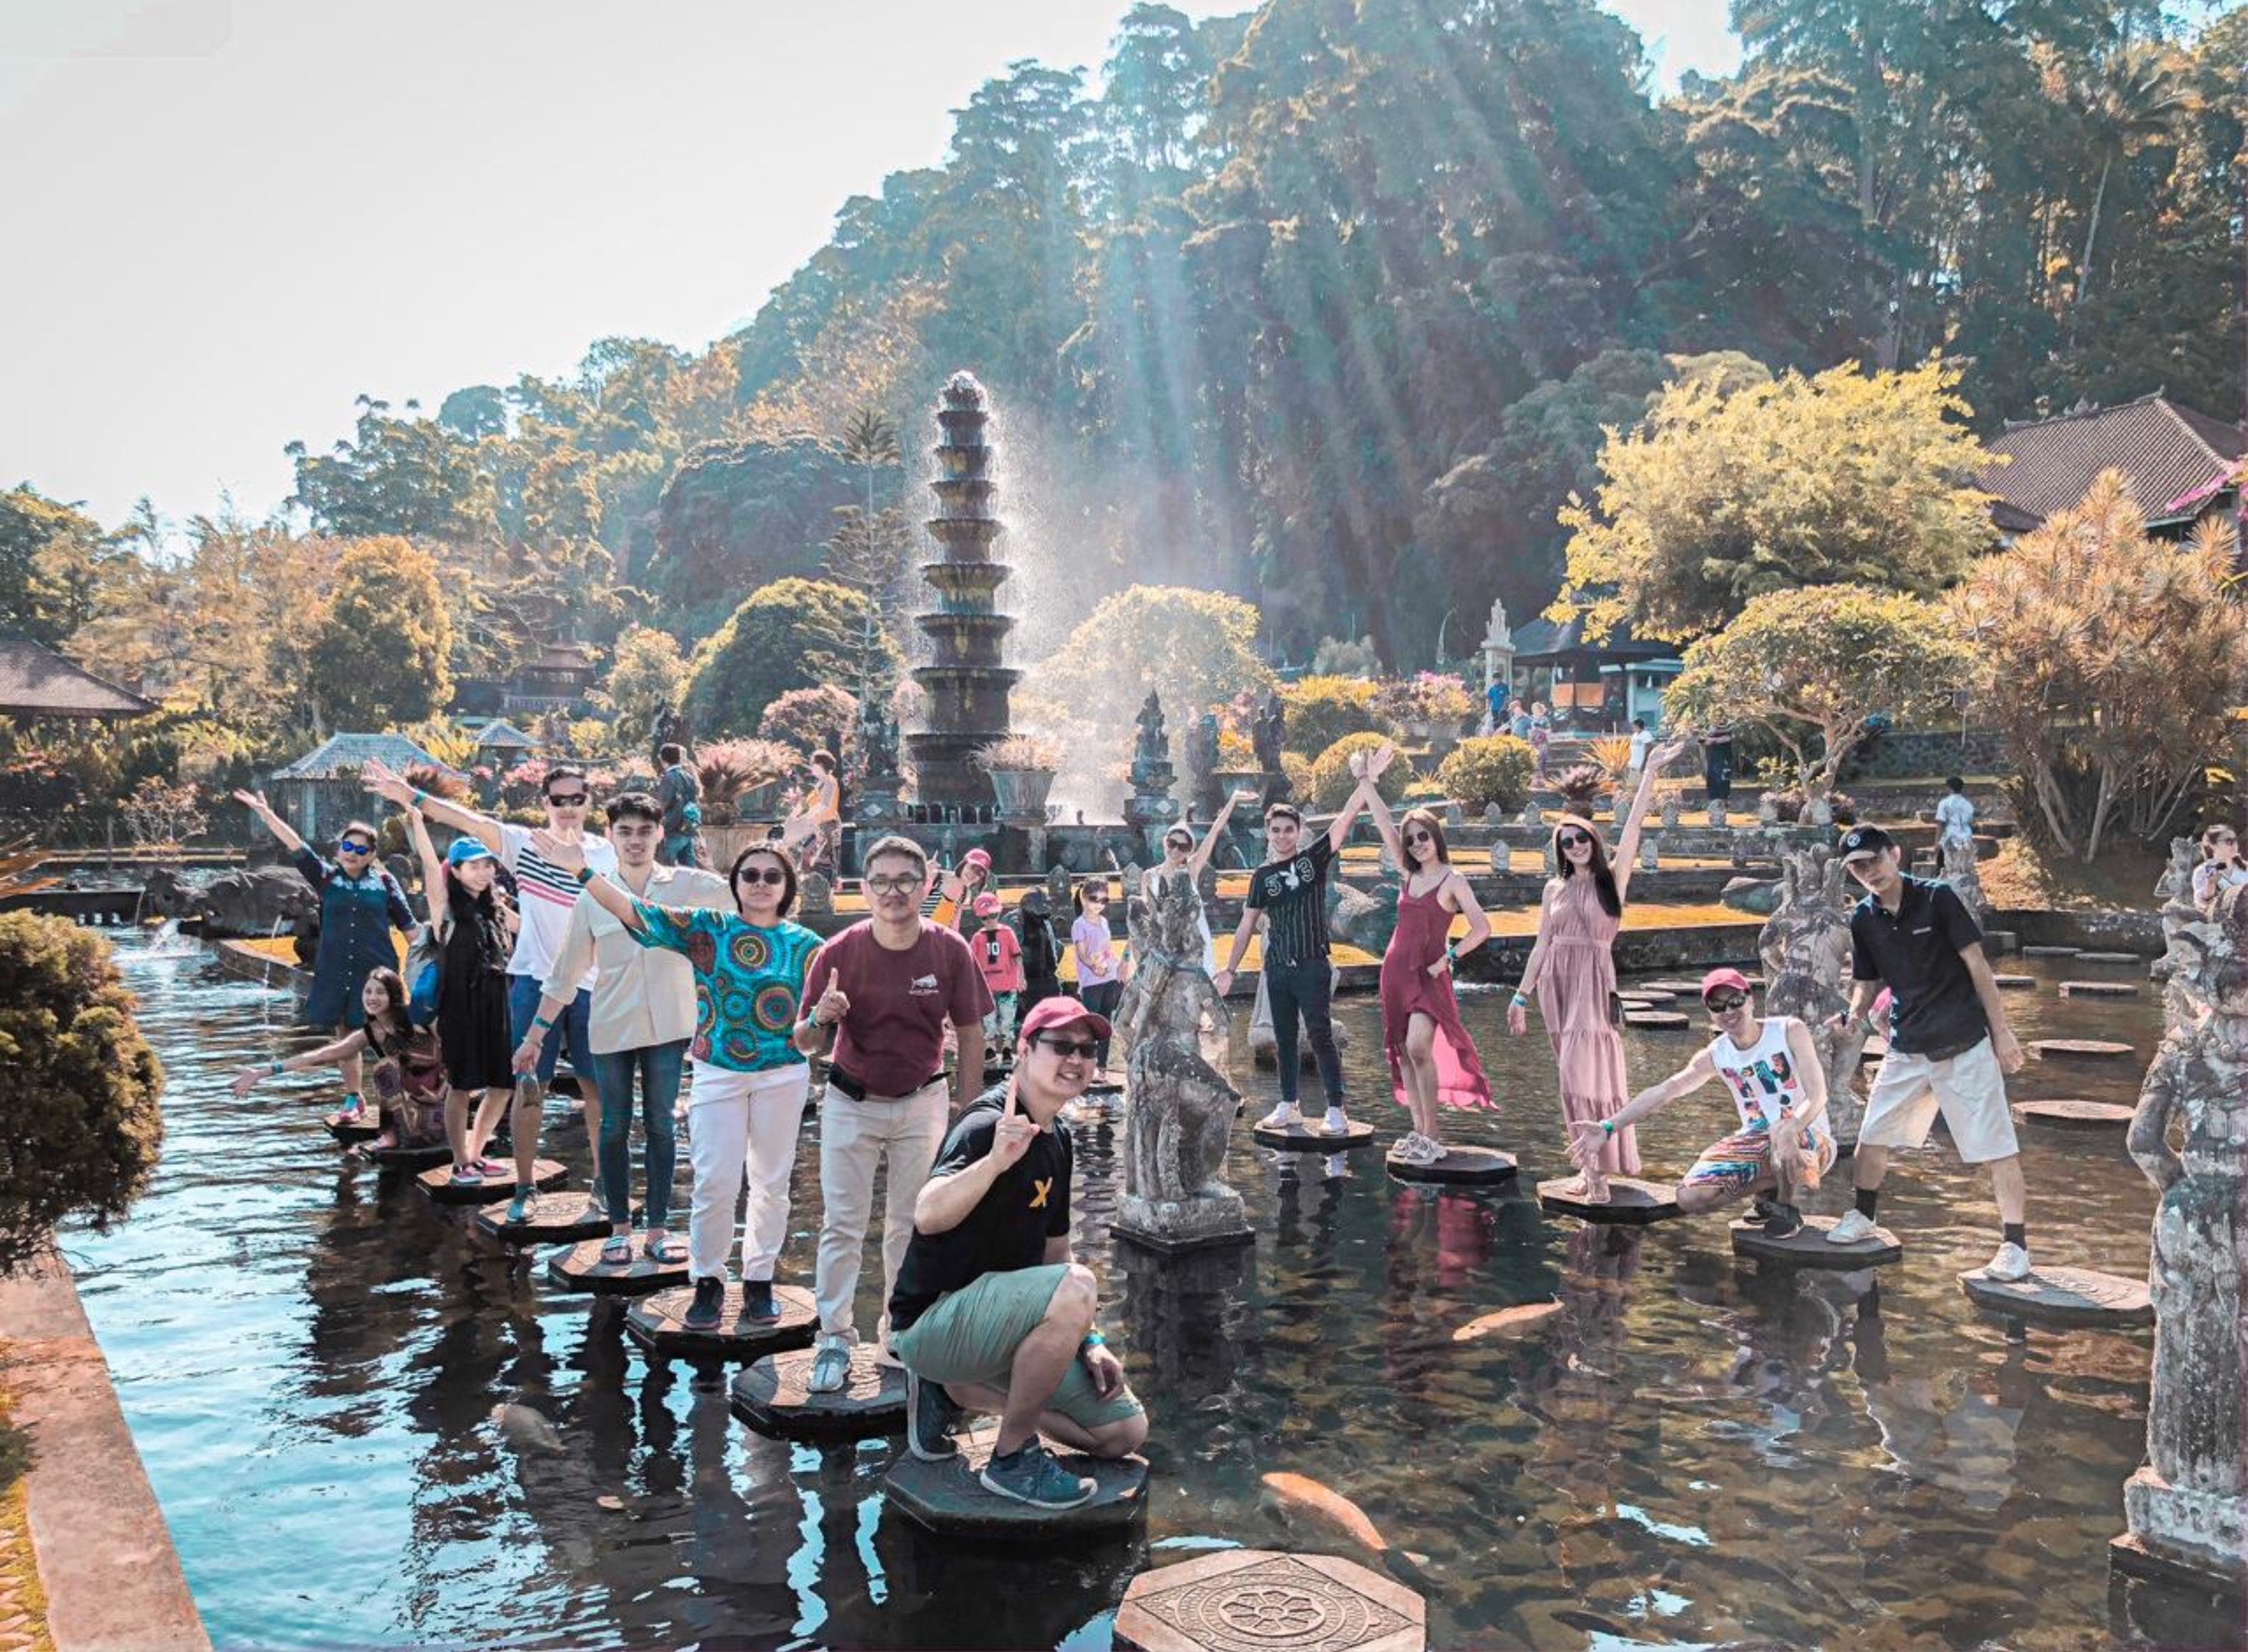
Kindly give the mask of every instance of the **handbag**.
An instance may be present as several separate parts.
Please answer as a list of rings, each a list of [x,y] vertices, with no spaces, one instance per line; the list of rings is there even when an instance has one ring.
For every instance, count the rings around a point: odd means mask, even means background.
[[[428,1026],[437,1016],[442,977],[442,947],[435,937],[436,924],[423,924],[408,945],[404,972],[409,991],[408,1017],[416,1026]]]

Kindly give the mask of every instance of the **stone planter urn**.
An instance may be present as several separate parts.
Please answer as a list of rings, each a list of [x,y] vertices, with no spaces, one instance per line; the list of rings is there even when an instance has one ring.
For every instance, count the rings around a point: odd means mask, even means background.
[[[1046,817],[1047,797],[1057,774],[1052,769],[993,769],[988,771],[997,808],[1003,817]]]

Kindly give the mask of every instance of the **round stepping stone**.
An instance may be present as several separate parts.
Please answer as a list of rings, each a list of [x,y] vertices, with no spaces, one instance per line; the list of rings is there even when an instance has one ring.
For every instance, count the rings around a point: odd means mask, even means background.
[[[1405,1182],[1453,1185],[1493,1185],[1513,1180],[1518,1172],[1516,1156],[1499,1149],[1464,1144],[1449,1144],[1446,1155],[1433,1164],[1415,1164],[1400,1162],[1394,1147],[1385,1157],[1389,1176]]]
[[[1644,991],[1666,991],[1680,996],[1699,997],[1700,985],[1698,981],[1665,978],[1643,984]],[[1633,990],[1642,990],[1637,987]]]
[[[2060,958],[2074,958],[2080,955],[2080,949],[2073,947],[2053,945],[2030,945],[2021,948],[2021,956],[2030,957]]]
[[[436,1164],[445,1165],[449,1170],[450,1148],[442,1142],[427,1145],[365,1148],[364,1155],[380,1167],[386,1169],[421,1168]]]
[[[2061,997],[2128,998],[2139,997],[2139,988],[2135,984],[2122,982],[2069,981],[2060,984],[2059,991]]]
[[[2025,1279],[2009,1283],[1987,1278],[1977,1269],[1957,1275],[1963,1291],[1979,1306],[2008,1318],[2057,1327],[2146,1326],[2155,1319],[2147,1280],[2073,1267],[2039,1267]]]
[[[596,1205],[589,1190],[566,1190],[539,1194],[534,1198],[526,1221],[517,1224],[505,1222],[506,1207],[496,1201],[478,1210],[474,1224],[486,1235],[511,1245],[565,1242],[607,1234],[611,1228],[605,1207]]]
[[[2029,1047],[2043,1058],[2066,1060],[2106,1060],[2129,1059],[2134,1054],[2133,1046],[2127,1043],[2091,1039],[2045,1039],[2033,1042]]]
[[[448,1162],[424,1171],[416,1178],[424,1193],[440,1203],[470,1205],[508,1201],[516,1190],[512,1172],[466,1186],[454,1186],[450,1181],[449,1149],[443,1149]],[[541,1191],[559,1189],[569,1175],[565,1166],[551,1160],[535,1159],[534,1163],[534,1186]]]
[[[2001,990],[2025,991],[2033,990],[2039,984],[2038,977],[2017,974],[1994,974],[1993,980]]]
[[[1573,1177],[1552,1178],[1537,1184],[1540,1207],[1550,1213],[1572,1215],[1597,1224],[1643,1225],[1682,1214],[1670,1187],[1635,1178],[1613,1176],[1607,1180],[1610,1196],[1605,1203],[1588,1203],[1580,1196],[1571,1196],[1559,1191]]]
[[[1143,1573],[1127,1588],[1114,1623],[1114,1645],[1135,1652],[1418,1652],[1426,1647],[1425,1606],[1422,1597],[1395,1580],[1337,1556],[1237,1550],[1203,1555]]]
[[[807,1347],[761,1358],[735,1376],[730,1387],[730,1405],[736,1415],[758,1432],[785,1439],[855,1439],[903,1432],[905,1423],[905,1382],[902,1371],[877,1361],[873,1344],[855,1345],[845,1390],[833,1394],[814,1394],[807,1388],[814,1353]]]
[[[1732,1247],[1737,1255],[1806,1267],[1846,1271],[1896,1262],[1903,1256],[1902,1242],[1893,1231],[1877,1225],[1868,1238],[1847,1244],[1831,1244],[1825,1237],[1840,1218],[1827,1216],[1806,1217],[1801,1230],[1786,1238],[1771,1238],[1761,1224],[1737,1219],[1730,1225]]]
[[[2136,1110],[2133,1107],[2087,1100],[2034,1100],[2014,1104],[2012,1110],[2018,1121],[2062,1129],[2119,1134],[2128,1129]]]
[[[1620,991],[1619,996],[1626,1004],[1642,1004],[1651,1006],[1667,1005],[1676,1003],[1682,995],[1675,991],[1651,987],[1629,989]]]
[[[2149,962],[2140,955],[2129,952],[2110,951],[2085,951],[2077,955],[2080,962],[2107,965],[2133,965]]]
[[[1635,1011],[1627,1010],[1624,1019],[1627,1025],[1651,1031],[1685,1031],[1691,1027],[1691,1018],[1686,1013],[1658,1010]]]
[[[1300,1121],[1284,1129],[1268,1128],[1260,1122],[1252,1128],[1252,1137],[1260,1145],[1292,1151],[1330,1152],[1362,1148],[1371,1144],[1375,1134],[1372,1125],[1352,1120],[1346,1132],[1333,1134]]]
[[[956,1436],[960,1450],[952,1458],[929,1463],[907,1451],[900,1452],[887,1473],[885,1484],[889,1503],[918,1523],[938,1534],[1035,1542],[1070,1541],[1125,1532],[1145,1514],[1148,1464],[1141,1457],[1107,1461],[1083,1456],[1050,1439],[1044,1442],[1066,1472],[1098,1482],[1093,1499],[1067,1511],[1038,1509],[987,1491],[977,1477],[988,1459],[998,1429],[995,1420]]]
[[[589,1238],[552,1254],[546,1270],[549,1281],[563,1288],[612,1294],[637,1295],[686,1284],[689,1277],[687,1261],[661,1264],[642,1254],[636,1244],[631,1261],[621,1265],[605,1265],[600,1260],[601,1239]]]
[[[774,1292],[781,1318],[769,1324],[739,1322],[743,1295],[738,1285],[729,1283],[723,1292],[718,1327],[709,1331],[690,1330],[683,1321],[693,1296],[692,1287],[666,1288],[635,1301],[627,1314],[626,1330],[636,1342],[660,1354],[696,1359],[753,1361],[769,1354],[807,1347],[815,1334],[819,1317],[812,1292],[796,1286],[777,1286]]]
[[[355,1118],[347,1120],[339,1113],[329,1114],[323,1121],[330,1134],[339,1143],[347,1146],[374,1140],[381,1134],[381,1127],[374,1112],[370,1109]]]

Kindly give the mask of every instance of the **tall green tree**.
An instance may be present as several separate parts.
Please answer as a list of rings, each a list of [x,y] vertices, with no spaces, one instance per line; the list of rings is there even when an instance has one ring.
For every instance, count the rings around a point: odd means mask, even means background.
[[[449,672],[450,621],[434,559],[411,542],[392,536],[354,540],[344,547],[343,569],[329,606],[309,641],[305,689],[325,730],[379,730],[425,718],[449,704],[453,689]]]

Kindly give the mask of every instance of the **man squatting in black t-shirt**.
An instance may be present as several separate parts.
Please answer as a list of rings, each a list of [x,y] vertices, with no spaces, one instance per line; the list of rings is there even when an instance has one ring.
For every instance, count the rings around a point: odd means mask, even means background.
[[[891,1346],[907,1370],[908,1448],[926,1461],[956,1455],[949,1426],[962,1409],[1000,1415],[998,1437],[980,1483],[993,1493],[1055,1511],[1078,1506],[1093,1497],[1096,1483],[1066,1472],[1040,1443],[1041,1433],[1096,1457],[1125,1457],[1145,1440],[1148,1420],[1095,1324],[1096,1276],[1073,1261],[1070,1238],[1072,1139],[1057,1114],[1087,1087],[1099,1044],[1113,1036],[1109,1023],[1072,997],[1043,1000],[1022,1019],[1012,1079],[977,1098],[951,1127],[915,1206],[913,1231],[889,1305]]]

